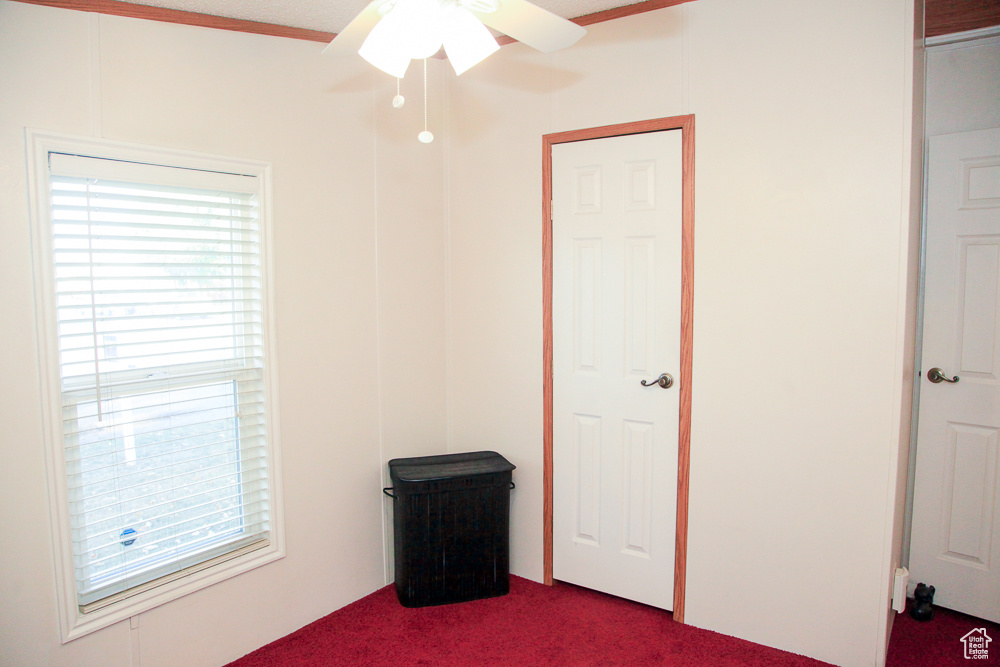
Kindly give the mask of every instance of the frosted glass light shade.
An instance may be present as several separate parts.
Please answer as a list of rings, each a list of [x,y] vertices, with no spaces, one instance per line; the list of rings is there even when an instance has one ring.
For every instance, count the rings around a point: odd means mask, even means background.
[[[359,54],[372,65],[397,78],[403,77],[411,59],[423,59],[433,55],[442,47],[442,29],[443,23],[442,10],[438,0],[399,0],[373,28],[359,50]]]
[[[397,78],[403,78],[411,60],[410,56],[395,48],[391,35],[387,36],[377,33],[378,24],[362,45],[358,52],[361,57],[380,70]]]
[[[400,26],[399,33],[402,43],[412,59],[429,58],[439,51],[442,45],[442,11],[439,0],[399,0],[398,4],[387,17]]]
[[[483,23],[467,9],[456,4],[450,4],[442,12],[443,25],[442,34],[443,44],[449,60],[458,76],[480,62],[500,48],[496,40]]]

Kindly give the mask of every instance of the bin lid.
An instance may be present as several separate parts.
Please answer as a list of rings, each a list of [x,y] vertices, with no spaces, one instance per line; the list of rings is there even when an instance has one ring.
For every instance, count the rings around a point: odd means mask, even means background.
[[[394,481],[409,482],[429,481],[474,475],[513,471],[516,467],[495,451],[481,451],[466,453],[395,459],[389,461],[390,475]]]

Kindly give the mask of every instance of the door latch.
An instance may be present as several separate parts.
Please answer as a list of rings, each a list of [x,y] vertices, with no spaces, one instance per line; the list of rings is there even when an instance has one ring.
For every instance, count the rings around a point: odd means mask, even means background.
[[[657,385],[665,389],[670,388],[673,384],[674,381],[672,376],[668,373],[662,373],[656,380],[647,383],[644,379],[640,381],[641,385],[645,387]]]
[[[929,370],[927,374],[928,380],[933,383],[939,383],[941,382],[956,383],[961,379],[957,376],[953,376],[952,378],[948,378],[940,368],[935,367]]]

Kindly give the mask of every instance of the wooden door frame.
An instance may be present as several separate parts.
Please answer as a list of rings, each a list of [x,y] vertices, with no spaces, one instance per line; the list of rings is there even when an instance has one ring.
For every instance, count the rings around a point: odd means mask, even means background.
[[[548,586],[553,584],[553,338],[552,303],[553,270],[552,201],[552,146],[562,143],[679,129],[682,133],[681,344],[679,390],[679,423],[673,619],[678,622],[684,622],[686,578],[690,452],[691,398],[693,334],[694,196],[694,134],[695,118],[693,114],[548,134],[543,136],[543,373],[544,429],[543,480],[543,543],[544,581]]]

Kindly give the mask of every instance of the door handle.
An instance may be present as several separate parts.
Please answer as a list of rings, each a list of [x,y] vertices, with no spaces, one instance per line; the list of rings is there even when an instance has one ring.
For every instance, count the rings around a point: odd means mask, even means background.
[[[940,368],[935,367],[929,370],[927,374],[928,380],[933,383],[938,383],[942,382],[955,383],[959,382],[960,378],[956,375],[949,379]]]
[[[657,385],[665,389],[670,388],[673,384],[674,381],[672,376],[668,373],[662,373],[656,380],[647,383],[644,379],[640,381],[642,386],[647,387]]]

